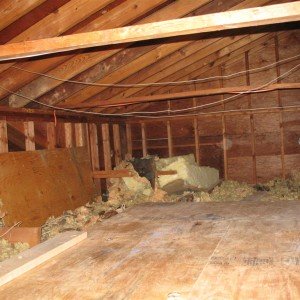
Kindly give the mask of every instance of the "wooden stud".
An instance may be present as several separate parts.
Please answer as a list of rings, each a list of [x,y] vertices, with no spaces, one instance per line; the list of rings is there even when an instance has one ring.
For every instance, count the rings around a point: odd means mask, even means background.
[[[8,60],[42,55],[86,48],[147,40],[200,33],[220,31],[231,29],[241,28],[297,21],[300,19],[300,1],[296,2],[272,5],[245,9],[228,12],[223,12],[211,14],[164,21],[104,30],[62,36],[37,40],[26,41],[19,43],[13,43],[0,46],[0,60]]]
[[[195,151],[196,161],[199,166],[200,164],[200,147],[199,132],[198,123],[198,119],[195,115],[195,117],[193,117],[193,121],[194,135],[195,147]],[[197,99],[195,98],[193,98],[193,106],[195,107],[197,104]],[[195,90],[196,89],[196,85],[194,85]]]
[[[55,124],[52,122],[48,122],[46,126],[47,126],[46,130],[47,134],[47,149],[54,149],[56,146],[56,135]]]
[[[280,120],[280,125],[279,123],[280,129],[281,151],[281,160],[282,178],[285,179],[286,177],[285,162],[285,158],[284,139],[284,131],[283,112],[281,111],[279,112]],[[275,43],[275,57],[277,63],[279,60],[279,45],[278,36],[276,35],[274,39]],[[282,107],[282,102],[281,95],[279,90],[277,90],[277,94],[278,106],[281,107]],[[276,65],[276,74],[278,78],[280,76],[280,69],[279,65]],[[280,83],[280,79],[278,79],[276,83]]]
[[[255,132],[254,115],[251,113],[249,116],[250,124],[251,138],[251,142],[252,162],[253,167],[252,171],[252,175],[253,181],[256,185],[257,183],[257,164],[256,160],[255,141]],[[247,85],[250,85],[249,65],[249,51],[247,51],[246,50],[245,55],[246,75],[246,81]],[[251,94],[247,94],[248,102],[248,108],[251,109],[252,107]]]
[[[92,123],[90,125],[89,123],[87,129],[88,127],[89,146],[91,163],[91,167],[93,171],[98,171],[100,168],[99,154],[98,139],[97,128],[96,124]],[[101,181],[96,179],[94,181],[97,189],[101,192]]]
[[[6,120],[0,120],[0,153],[5,153],[9,151],[8,144],[7,128],[7,124]]]
[[[27,121],[29,122],[24,122],[24,127],[25,143],[25,147],[26,151],[31,151],[35,150],[35,137],[34,126],[34,122],[32,121]]]
[[[101,125],[102,129],[103,148],[104,158],[104,166],[106,171],[112,169],[111,156],[110,137],[109,128],[109,124],[106,123]]]
[[[79,123],[75,123],[75,141],[76,147],[81,147],[85,145],[85,138],[83,125],[85,124]]]
[[[131,124],[126,123],[126,131],[127,147],[127,155],[126,155],[130,160],[132,157],[132,137]]]
[[[141,127],[142,139],[142,143],[143,157],[146,157],[147,155],[147,145],[146,132],[145,123],[141,123]]]
[[[119,165],[122,159],[121,154],[121,144],[120,129],[119,124],[113,124],[113,136],[114,148],[115,164],[118,165]]]
[[[167,130],[168,146],[168,153],[169,157],[172,157],[174,155],[173,146],[172,130],[170,121],[167,121]]]
[[[73,146],[72,129],[72,124],[70,123],[64,123],[64,130],[65,146],[67,148],[71,148]]]
[[[227,145],[226,126],[226,116],[222,115],[222,134],[223,152],[223,161],[224,175],[224,179],[227,180],[228,178],[228,158],[227,151],[228,145]],[[222,64],[220,67],[220,74],[222,77],[223,73],[223,69],[224,67]],[[223,88],[224,83],[222,78],[220,81],[220,88]],[[226,109],[225,105],[224,101],[222,105],[224,110]],[[221,99],[224,100],[224,96],[222,93]]]

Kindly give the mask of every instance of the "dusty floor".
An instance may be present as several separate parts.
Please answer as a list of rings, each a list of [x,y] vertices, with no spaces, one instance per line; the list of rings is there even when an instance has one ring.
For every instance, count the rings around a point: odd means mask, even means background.
[[[300,201],[261,202],[253,198],[249,201],[222,203],[177,203],[145,204],[134,207],[125,212],[94,226],[89,233],[89,238],[85,241],[0,289],[0,299],[167,299],[168,294],[176,292],[180,294],[182,299],[300,299]]]

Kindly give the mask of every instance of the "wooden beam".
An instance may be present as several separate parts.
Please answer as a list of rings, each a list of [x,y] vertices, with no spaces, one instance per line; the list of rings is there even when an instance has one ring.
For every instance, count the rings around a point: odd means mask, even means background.
[[[295,2],[273,5],[219,13],[205,15],[139,25],[129,26],[120,28],[69,35],[58,37],[8,44],[0,46],[0,60],[8,60],[49,54],[86,48],[140,41],[200,33],[222,31],[232,29],[282,23],[296,21],[300,20],[300,1]]]
[[[143,157],[146,157],[147,155],[147,144],[146,131],[146,127],[145,123],[142,122],[141,125],[142,142]]]
[[[17,259],[13,258],[7,260],[1,263],[0,276],[0,286],[5,284],[33,269],[50,259],[68,249],[74,246],[80,242],[87,238],[87,232],[69,231],[60,234],[53,238],[48,240],[33,248],[23,252]]]
[[[24,122],[24,129],[25,143],[25,147],[26,151],[31,151],[35,150],[35,137],[34,126],[34,122],[32,121],[27,121],[29,122]]]
[[[131,124],[126,123],[126,135],[127,147],[127,151],[126,155],[128,159],[131,159],[132,157],[132,135]]]
[[[253,90],[257,89],[257,86],[245,85],[246,86],[226,87],[218,88],[204,89],[193,91],[180,92],[168,94],[160,94],[148,96],[143,96],[127,98],[119,99],[111,99],[102,101],[98,104],[94,103],[84,103],[76,105],[60,105],[60,107],[85,108],[105,107],[125,105],[141,103],[146,102],[152,102],[168,100],[184,99],[202,96],[216,95],[229,94],[234,94],[242,92],[245,92],[249,90]],[[275,84],[271,84],[263,88],[264,89],[258,92],[265,92],[277,90],[300,89],[300,83],[279,83]]]
[[[223,115],[229,116],[242,115],[259,114],[274,113],[278,113],[279,111],[288,112],[293,112],[300,111],[300,105],[296,106],[288,106],[278,107],[258,108],[246,109],[242,109],[223,111],[208,112],[206,113],[200,112],[193,114],[178,116],[177,115],[171,116],[163,116],[160,118],[150,119],[152,118],[146,118],[141,117],[128,119],[127,123],[148,123],[160,121],[165,121],[171,119],[169,118],[184,119],[189,119],[193,117],[213,117],[211,116],[219,117]]]
[[[111,154],[110,139],[109,124],[103,124],[101,125],[102,129],[102,134],[103,146],[104,162],[104,166],[106,171],[112,169],[111,158]]]
[[[85,145],[85,136],[83,126],[85,124],[79,123],[75,123],[75,141],[76,147],[81,147]]]
[[[1,3],[1,13],[0,26],[0,30],[8,26],[12,23],[26,14],[33,9],[41,4],[47,0],[38,0],[18,1],[6,0],[2,0]]]
[[[252,178],[254,183],[257,184],[258,179],[257,176],[257,163],[256,156],[255,137],[255,123],[253,114],[250,114],[249,117],[250,122],[251,142],[252,165]],[[249,51],[246,51],[244,56],[245,56],[246,76],[246,81],[247,85],[250,85],[250,79],[249,68],[250,70],[249,61]],[[248,108],[251,109],[252,107],[252,99],[251,94],[247,94],[248,102]]]
[[[47,149],[55,149],[56,145],[56,136],[55,123],[51,122],[48,122],[46,126],[47,142]]]
[[[72,148],[73,144],[72,128],[72,124],[70,123],[64,123],[64,135],[65,147],[68,148]]]
[[[4,153],[8,152],[8,145],[7,128],[7,124],[6,120],[0,120],[0,153]]]
[[[122,118],[111,117],[93,116],[89,116],[85,114],[77,113],[73,113],[63,112],[59,110],[32,109],[22,108],[13,108],[4,106],[0,106],[0,117],[2,116],[6,118],[7,121],[39,121],[52,122],[56,119],[61,122],[65,122],[96,123],[103,122],[112,123],[110,122],[119,123],[123,123]]]
[[[285,138],[284,133],[283,116],[283,112],[281,111],[280,111],[280,125],[279,123],[280,129],[281,151],[281,160],[282,174],[282,178],[284,179],[286,178],[285,161],[285,151],[284,142]],[[275,57],[277,63],[280,60],[279,55],[279,42],[277,34],[274,39],[275,45]],[[277,96],[278,106],[282,107],[282,101],[280,92],[278,89],[277,94]],[[276,69],[276,74],[279,79],[280,76],[280,68],[277,64]],[[280,83],[280,81],[278,78],[277,83]]]
[[[117,178],[128,177],[132,177],[133,175],[129,170],[123,169],[121,170],[112,170],[98,171],[94,171],[93,174],[93,178],[101,179],[104,178]]]
[[[119,124],[113,124],[113,136],[114,148],[114,152],[115,162],[116,166],[119,165],[122,160],[121,149],[121,144],[120,129]]]
[[[173,149],[173,145],[172,130],[170,121],[167,121],[167,130],[168,146],[168,156],[171,157],[172,157],[174,153]]]
[[[100,169],[99,153],[98,140],[97,125],[95,124],[88,124],[88,129],[89,147],[91,163],[91,169],[94,171],[96,171]],[[101,184],[100,180],[94,180],[95,185],[99,192],[101,192]]]
[[[126,169],[119,169],[121,170],[94,171],[93,174],[93,178],[101,179],[106,178],[116,178],[129,177],[133,177],[133,173]],[[172,170],[168,170],[164,171],[160,170],[156,172],[156,176],[173,175],[177,174],[177,171]]]

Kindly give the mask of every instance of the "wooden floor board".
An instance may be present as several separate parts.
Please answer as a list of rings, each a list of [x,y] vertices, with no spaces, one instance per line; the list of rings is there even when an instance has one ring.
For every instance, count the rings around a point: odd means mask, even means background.
[[[300,299],[300,202],[293,201],[279,202],[264,202],[253,200],[236,203],[203,203],[145,204],[134,207],[95,226],[89,231],[87,240],[76,246],[16,280],[0,288],[1,299],[158,299],[166,299],[168,294],[174,292],[180,293],[183,299]]]

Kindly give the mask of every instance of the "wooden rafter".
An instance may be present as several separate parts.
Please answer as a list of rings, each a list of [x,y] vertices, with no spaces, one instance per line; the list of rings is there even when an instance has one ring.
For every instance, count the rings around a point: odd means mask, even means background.
[[[146,102],[153,102],[167,100],[183,99],[196,97],[200,96],[204,96],[226,94],[235,94],[248,91],[257,89],[257,86],[238,86],[234,87],[215,88],[209,89],[203,89],[195,91],[179,92],[178,93],[162,94],[147,96],[134,97],[121,99],[113,99],[99,102],[99,103],[96,107],[96,104],[81,104],[73,107],[77,108],[88,108],[103,107],[103,108],[111,106],[124,105],[141,103]],[[263,88],[262,92],[277,90],[294,89],[300,89],[300,83],[281,83],[277,84],[272,84]]]
[[[216,31],[256,26],[282,23],[296,21],[300,20],[300,1],[294,2],[247,9],[229,12],[225,12],[200,16],[186,18],[125,27],[85,33],[64,36],[10,44],[0,46],[0,60],[6,60],[43,55],[52,53],[63,52],[78,49],[100,46],[117,44],[177,36]]]

